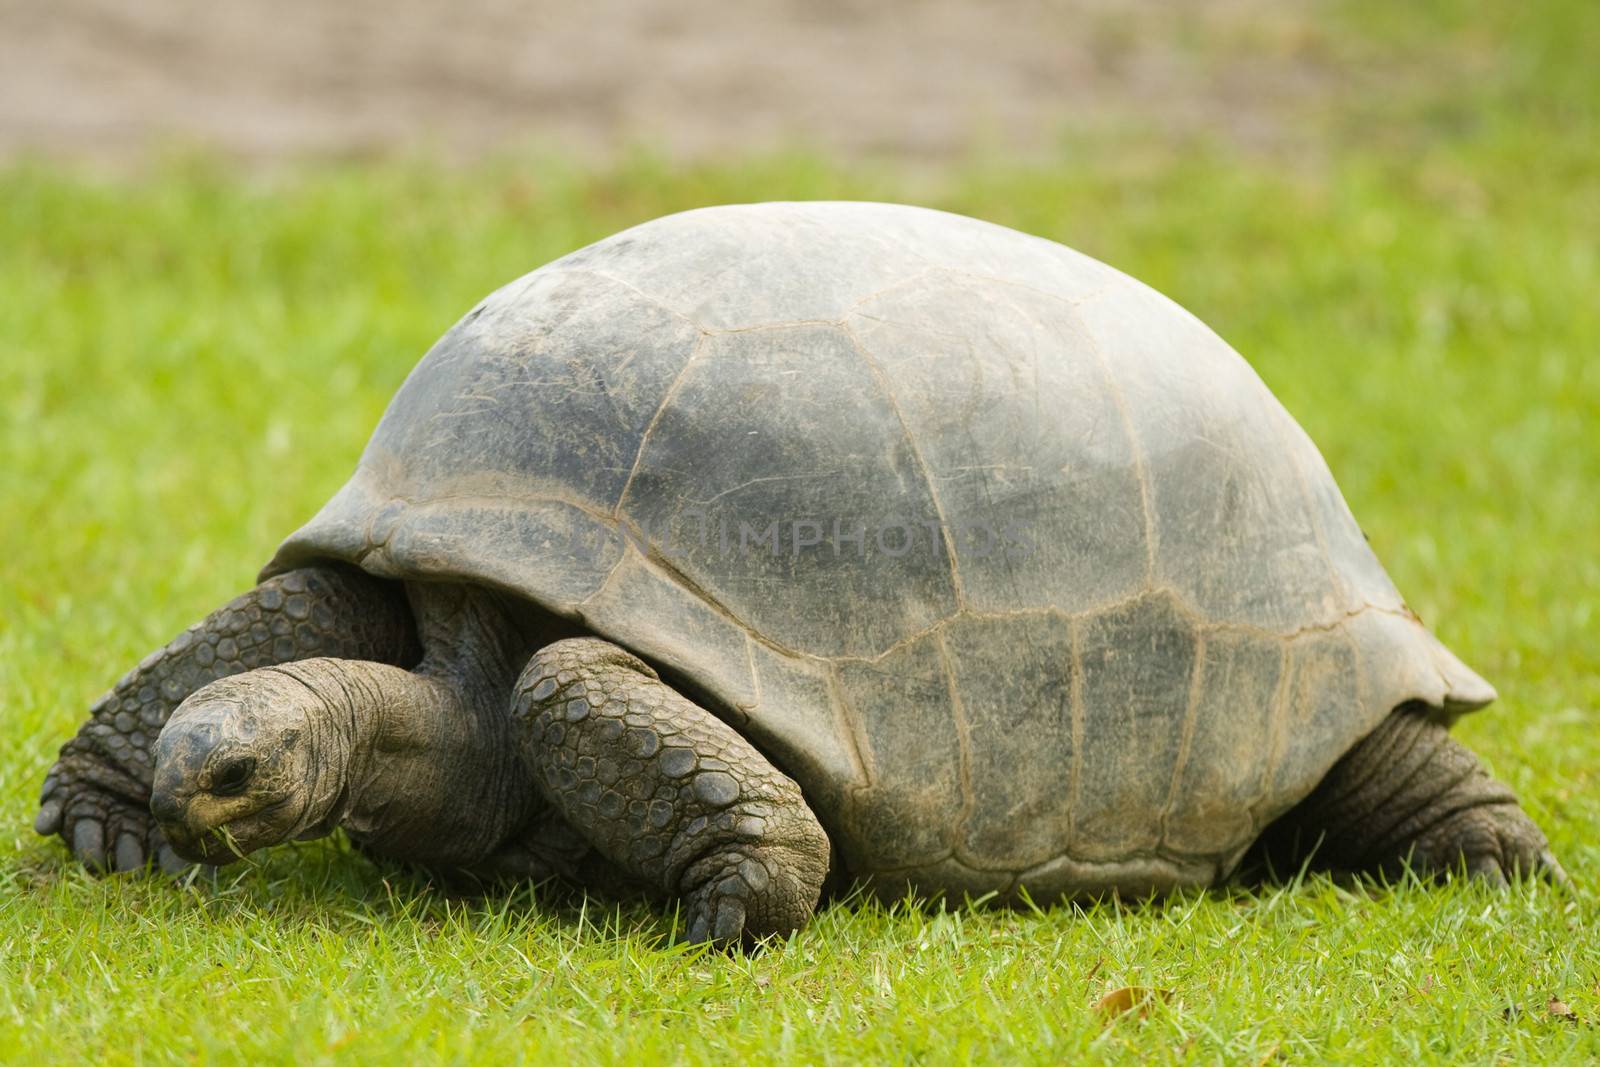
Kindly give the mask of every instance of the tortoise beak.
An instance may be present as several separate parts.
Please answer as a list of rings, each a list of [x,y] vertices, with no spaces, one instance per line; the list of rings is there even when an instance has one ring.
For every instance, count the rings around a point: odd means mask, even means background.
[[[248,801],[241,797],[216,797],[201,788],[202,773],[213,752],[224,739],[215,720],[208,716],[197,716],[181,722],[171,721],[159,736],[155,748],[156,765],[149,808],[169,845],[185,860],[216,865],[226,864],[240,857],[224,836],[229,821],[248,813]]]

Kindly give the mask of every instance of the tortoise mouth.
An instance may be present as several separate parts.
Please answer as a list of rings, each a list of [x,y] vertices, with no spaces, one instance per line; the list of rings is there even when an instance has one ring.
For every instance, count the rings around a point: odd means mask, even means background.
[[[186,830],[164,828],[163,833],[172,849],[186,861],[214,866],[225,866],[243,858],[244,850],[233,843],[228,826],[225,824],[201,835],[192,835]]]
[[[286,808],[293,798],[283,797],[253,811],[235,813],[215,824],[198,829],[187,819],[162,820],[160,825],[168,844],[185,860],[215,866],[224,866],[239,861],[251,853],[292,838],[299,824],[298,818],[287,832],[279,829],[274,815]]]

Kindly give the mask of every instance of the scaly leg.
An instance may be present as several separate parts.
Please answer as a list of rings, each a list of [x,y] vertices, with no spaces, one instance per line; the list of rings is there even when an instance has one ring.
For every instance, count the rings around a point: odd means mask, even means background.
[[[1401,707],[1339,761],[1305,800],[1269,828],[1260,848],[1279,870],[1296,867],[1309,855],[1317,866],[1395,874],[1406,867],[1428,877],[1446,876],[1459,870],[1493,885],[1505,885],[1509,879],[1540,874],[1559,882],[1566,877],[1538,826],[1523,812],[1510,788],[1487,773],[1475,756],[1448,735],[1447,727],[1416,708]]]
[[[647,665],[617,646],[594,638],[559,640],[536,654],[522,673],[513,697],[522,749],[537,786],[565,820],[626,875],[685,900],[690,941],[732,945],[793,931],[806,922],[816,905],[829,862],[829,841],[795,784],[730,727],[661,682]]]

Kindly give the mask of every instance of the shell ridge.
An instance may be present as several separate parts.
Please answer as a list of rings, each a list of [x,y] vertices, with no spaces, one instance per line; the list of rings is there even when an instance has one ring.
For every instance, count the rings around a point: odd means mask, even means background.
[[[814,318],[810,319],[790,319],[756,323],[749,325],[726,327],[702,327],[702,332],[709,336],[727,336],[773,330],[781,330],[802,327],[840,327],[844,324],[842,319],[829,319]]]

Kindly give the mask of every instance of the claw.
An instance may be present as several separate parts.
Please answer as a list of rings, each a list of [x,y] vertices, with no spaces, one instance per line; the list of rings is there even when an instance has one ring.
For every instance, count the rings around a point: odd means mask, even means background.
[[[41,787],[40,794],[40,802],[43,803],[51,798],[59,784],[59,776],[53,770],[45,779]]]
[[[133,871],[142,868],[145,864],[145,855],[143,846],[133,834],[125,832],[118,835],[113,862],[113,869],[119,872]]]
[[[45,801],[41,806],[34,823],[34,829],[37,834],[44,836],[49,836],[59,832],[62,825],[63,801],[58,798]]]
[[[1570,878],[1552,851],[1547,849],[1542,851],[1539,857],[1539,867],[1541,871],[1553,884],[1564,887],[1570,887],[1572,883]]]
[[[690,944],[711,944],[719,948],[737,948],[744,939],[747,916],[746,902],[735,895],[706,891],[703,895],[697,894],[688,902],[691,916],[686,938]]]
[[[722,897],[717,903],[715,920],[713,925],[715,942],[720,945],[736,945],[742,937],[745,927],[746,909],[743,901],[733,897]]]
[[[1492,856],[1482,855],[1469,858],[1466,867],[1467,873],[1470,878],[1494,889],[1501,890],[1509,888],[1509,884],[1498,860]]]
[[[92,819],[82,819],[76,823],[73,832],[73,852],[84,865],[95,871],[103,870],[105,865],[105,852],[104,829],[101,823]]]

